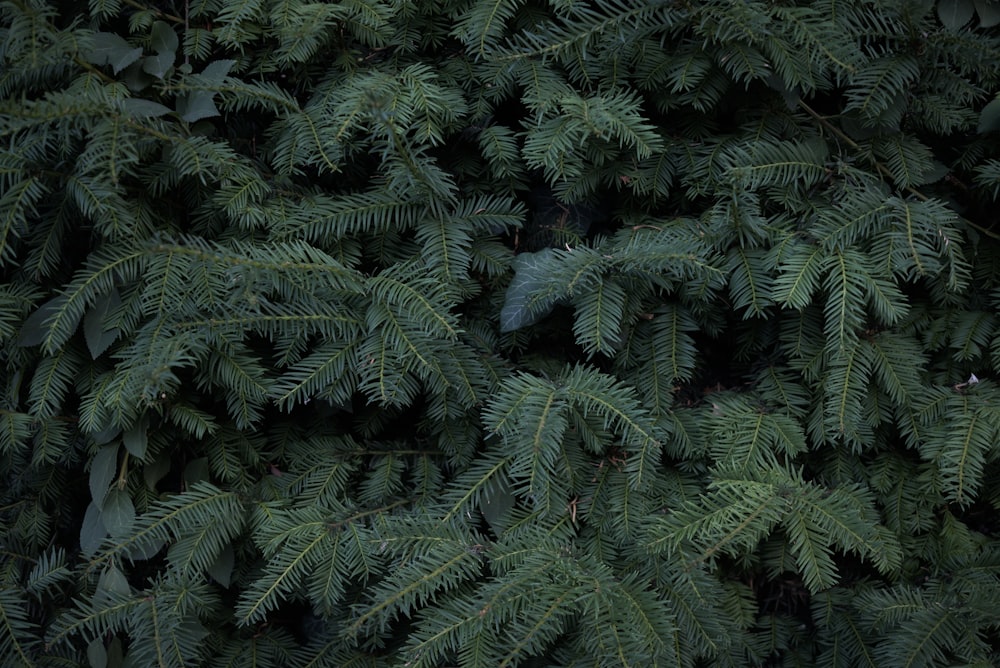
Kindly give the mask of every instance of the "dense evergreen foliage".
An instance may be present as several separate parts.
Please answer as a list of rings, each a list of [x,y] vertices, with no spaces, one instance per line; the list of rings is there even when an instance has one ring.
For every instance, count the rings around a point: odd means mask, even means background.
[[[988,666],[1000,664],[1000,226],[1000,3],[993,0],[339,0],[89,0],[0,0],[0,42],[0,665],[9,666],[341,668],[347,666]]]

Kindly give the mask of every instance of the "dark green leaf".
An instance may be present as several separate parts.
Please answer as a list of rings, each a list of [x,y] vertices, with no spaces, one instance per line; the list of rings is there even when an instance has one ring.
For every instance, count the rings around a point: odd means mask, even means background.
[[[103,446],[92,460],[89,478],[89,485],[93,504],[99,509],[103,509],[103,504],[111,484],[117,475],[118,453],[118,444]]]
[[[105,445],[117,437],[121,432],[121,428],[115,425],[110,425],[90,435],[96,445]]]
[[[139,59],[143,53],[141,48],[132,47],[127,41],[117,34],[105,32],[97,32],[92,37],[91,47],[85,56],[89,62],[98,65],[111,65],[116,74]]]
[[[204,69],[199,76],[206,80],[211,85],[221,85],[236,61],[232,60],[216,60],[208,64]]]
[[[1000,98],[995,98],[986,105],[980,113],[980,116],[977,131],[981,134],[1000,130]]]
[[[143,71],[159,79],[163,79],[172,67],[175,61],[175,54],[170,52],[147,56],[142,61],[142,67]]]
[[[101,517],[103,523],[112,537],[119,538],[126,536],[133,527],[136,515],[134,505],[127,491],[116,487],[110,491],[104,501]]]
[[[935,159],[932,163],[931,167],[923,176],[922,184],[936,183],[948,175],[951,170],[946,164]]]
[[[123,101],[122,106],[127,113],[134,118],[149,118],[158,117],[172,112],[172,110],[164,105],[148,100],[137,98],[131,98]]]
[[[83,321],[85,339],[92,358],[96,360],[117,338],[120,333],[118,328],[104,328],[109,314],[115,311],[120,305],[121,301],[117,289],[112,292],[98,299],[86,313]],[[134,100],[125,100],[129,102]]]
[[[208,459],[204,457],[190,461],[185,468],[183,474],[184,481],[189,485],[199,482],[205,481],[209,481],[211,477]]]
[[[46,303],[40,307],[25,320],[22,326],[18,340],[18,345],[27,347],[41,344],[49,336],[50,328],[47,322],[59,309],[62,301],[57,298]]]
[[[217,582],[224,587],[229,587],[230,585],[235,562],[235,554],[231,544],[227,544],[220,553],[218,557],[208,570],[208,574]]]
[[[108,655],[103,638],[99,637],[91,641],[87,648],[87,657],[91,668],[107,668],[108,662]]]
[[[111,639],[111,641],[107,649],[108,661],[107,668],[122,668],[124,665],[124,659],[121,639],[117,636]]]
[[[154,539],[156,540],[141,541],[137,542],[130,549],[123,551],[123,556],[130,561],[138,561],[151,559],[159,553],[164,547],[167,541],[163,539]]]
[[[171,466],[171,462],[168,453],[161,453],[154,461],[144,464],[143,469],[144,480],[147,486],[151,491],[155,489],[158,482],[169,473]]]
[[[89,558],[95,554],[103,541],[109,535],[107,529],[103,523],[101,516],[101,511],[92,501],[87,508],[81,525],[80,536],[80,548],[83,556]]]
[[[128,596],[131,592],[131,588],[126,577],[122,571],[114,565],[110,565],[103,570],[98,580],[94,596],[95,602],[103,603],[119,596]]]
[[[972,18],[974,14],[975,8],[972,0],[938,0],[937,12],[942,23],[948,28],[956,31],[968,23]]]
[[[141,460],[145,457],[148,441],[148,420],[144,418],[140,420],[122,435],[123,443],[125,447],[131,455]]]
[[[202,119],[218,116],[219,112],[213,101],[213,93],[209,91],[194,91],[178,98],[176,112],[187,122],[192,123]]]
[[[139,93],[153,83],[154,79],[143,70],[144,61],[138,61],[128,66],[122,75],[122,79],[133,93]]]
[[[986,28],[992,27],[1000,23],[1000,3],[995,0],[974,0],[975,7],[979,16],[981,27]]]
[[[155,21],[152,27],[150,45],[155,52],[159,54],[164,54],[168,53],[172,55],[176,53],[179,43],[176,33],[170,25],[162,21]]]

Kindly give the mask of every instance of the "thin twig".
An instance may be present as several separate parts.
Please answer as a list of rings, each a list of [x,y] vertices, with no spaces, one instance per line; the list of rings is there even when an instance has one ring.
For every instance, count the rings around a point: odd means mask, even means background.
[[[100,78],[104,83],[109,84],[117,83],[115,79],[99,69],[92,64],[84,60],[78,56],[74,56],[73,59],[75,63],[92,74]]]

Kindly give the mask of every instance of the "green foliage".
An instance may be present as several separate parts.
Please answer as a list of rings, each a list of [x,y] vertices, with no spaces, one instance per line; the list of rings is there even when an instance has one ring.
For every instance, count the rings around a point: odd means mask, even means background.
[[[27,666],[291,667],[400,666],[986,666],[999,664],[1000,528],[1000,256],[994,211],[1000,192],[1000,8],[993,0],[767,2],[610,0],[89,1],[85,8],[44,0],[0,0],[0,665]]]

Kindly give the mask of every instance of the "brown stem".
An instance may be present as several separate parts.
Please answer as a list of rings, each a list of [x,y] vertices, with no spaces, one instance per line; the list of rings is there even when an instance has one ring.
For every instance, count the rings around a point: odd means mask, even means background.
[[[116,80],[99,69],[92,64],[85,61],[78,56],[74,56],[73,60],[78,65],[92,74],[100,78],[104,83],[109,84],[115,83]]]

